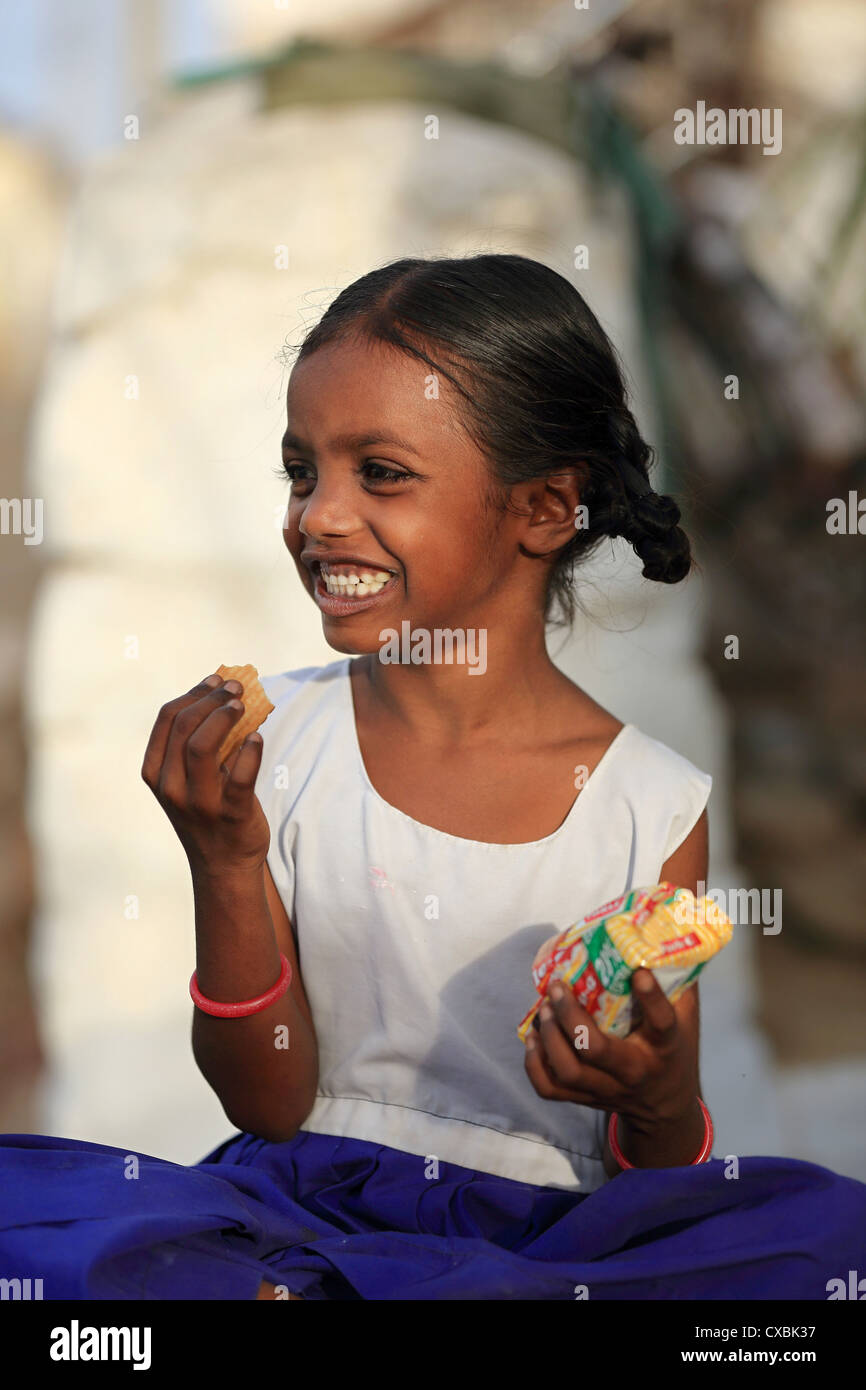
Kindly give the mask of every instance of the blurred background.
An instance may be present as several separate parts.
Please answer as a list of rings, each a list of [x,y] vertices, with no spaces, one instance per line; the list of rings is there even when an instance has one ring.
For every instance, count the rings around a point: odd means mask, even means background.
[[[748,919],[703,977],[702,1089],[717,1123],[715,1154],[787,1154],[866,1180],[866,853],[864,574],[866,465],[866,12],[859,0],[329,0],[79,0],[0,4],[0,489],[2,496],[0,663],[0,1129],[89,1139],[192,1164],[232,1131],[191,1057],[188,982],[194,963],[192,896],[183,850],[139,772],[157,708],[220,664],[252,661],[264,675],[335,659],[281,542],[285,487],[275,478],[288,369],[280,355],[351,279],[398,256],[514,251],[541,259],[575,282],[613,338],[626,364],[639,423],[660,454],[655,485],[678,496],[701,569],[675,589],[646,582],[631,548],[617,540],[578,575],[582,615],[571,635],[551,630],[550,654],[599,701],[711,772],[709,888],[782,893],[781,931]],[[764,136],[739,143],[679,142],[680,112],[716,109],[764,112]]]

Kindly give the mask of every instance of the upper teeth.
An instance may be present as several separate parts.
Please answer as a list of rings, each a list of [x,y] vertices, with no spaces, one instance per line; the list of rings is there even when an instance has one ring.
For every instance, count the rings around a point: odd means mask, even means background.
[[[323,582],[328,592],[344,596],[361,597],[378,593],[392,577],[388,571],[376,571],[362,570],[360,573],[347,563],[341,567],[322,563],[320,567]]]

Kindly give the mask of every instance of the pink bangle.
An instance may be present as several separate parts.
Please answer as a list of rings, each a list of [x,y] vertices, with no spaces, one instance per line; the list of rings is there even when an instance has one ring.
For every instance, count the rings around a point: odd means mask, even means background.
[[[197,1008],[215,1017],[228,1018],[244,1017],[263,1010],[282,996],[288,989],[292,976],[291,966],[286,956],[280,951],[281,972],[277,981],[267,992],[253,998],[237,1002],[220,1002],[212,1000],[202,994],[198,987],[197,971],[193,971],[189,988],[191,997]]]
[[[700,1150],[689,1166],[701,1163],[710,1160],[714,1133],[710,1113],[699,1096],[698,1101],[704,1117],[705,1125],[704,1139]],[[637,1166],[625,1159],[617,1140],[617,1113],[611,1111],[608,1128],[608,1140],[611,1153],[622,1169],[629,1169]]]

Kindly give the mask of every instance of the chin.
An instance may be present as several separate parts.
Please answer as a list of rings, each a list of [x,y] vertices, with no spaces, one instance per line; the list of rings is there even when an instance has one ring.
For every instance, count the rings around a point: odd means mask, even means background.
[[[361,655],[378,651],[379,646],[378,642],[365,645],[347,634],[343,635],[338,632],[332,634],[325,630],[324,636],[329,646],[336,651],[348,655]]]

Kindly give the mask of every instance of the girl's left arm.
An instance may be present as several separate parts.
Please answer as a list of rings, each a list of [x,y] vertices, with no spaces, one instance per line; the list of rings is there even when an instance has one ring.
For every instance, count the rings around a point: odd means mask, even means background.
[[[526,1071],[537,1093],[548,1099],[587,1105],[604,1112],[606,1125],[611,1111],[618,1112],[618,1139],[624,1155],[634,1167],[662,1167],[688,1165],[702,1148],[704,1122],[699,1103],[699,1002],[696,984],[689,988],[674,1004],[669,1001],[650,970],[635,971],[633,983],[640,1010],[640,1023],[624,1040],[603,1034],[570,992],[553,986],[541,1010],[539,1032],[530,1031],[526,1039]],[[706,810],[682,845],[663,865],[659,878],[695,892],[708,871],[708,833]],[[605,1138],[604,1167],[609,1178],[621,1172]]]
[[[681,1122],[671,1126],[641,1131],[628,1117],[621,1116],[618,1121],[618,1143],[627,1159],[637,1167],[661,1167],[687,1164],[700,1150],[704,1134],[704,1119],[695,1098],[702,1097],[699,1073],[699,1035],[700,1023],[699,986],[696,982],[673,1005],[683,1040],[694,1059],[695,1085],[693,1103]],[[686,839],[662,867],[659,881],[687,888],[697,896],[699,884],[706,891],[709,852],[708,839],[708,817],[705,809]],[[622,1171],[610,1150],[607,1138],[607,1128],[610,1112],[605,1112],[604,1168],[610,1178]]]

